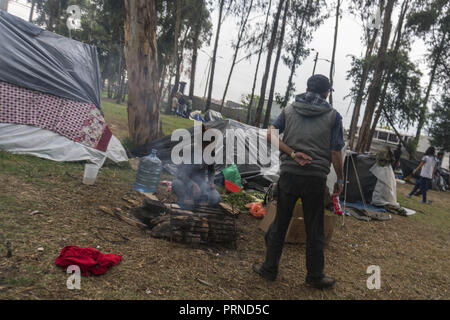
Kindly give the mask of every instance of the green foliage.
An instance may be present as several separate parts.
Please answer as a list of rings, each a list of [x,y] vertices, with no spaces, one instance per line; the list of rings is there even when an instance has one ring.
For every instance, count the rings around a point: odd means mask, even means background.
[[[387,113],[390,119],[401,128],[407,128],[417,121],[420,115],[420,107],[422,103],[422,89],[420,85],[421,73],[416,66],[410,59],[407,51],[403,50],[399,51],[394,60],[394,52],[389,50],[386,57],[387,67],[392,69],[392,75],[388,87],[384,104],[384,109]],[[367,59],[362,59],[352,56],[351,68],[347,73],[347,80],[352,80],[353,85],[348,96],[352,97],[356,100],[362,77],[363,71],[363,67],[367,67],[372,71],[376,58],[376,54]],[[364,96],[366,97],[370,87],[371,79],[370,73]],[[388,123],[383,112],[381,118],[382,123]]]
[[[422,89],[420,85],[420,81],[422,74],[417,68],[415,64],[411,62],[406,51],[398,51],[395,61],[393,58],[393,52],[389,51],[387,57],[388,66],[391,65],[395,66],[392,70],[392,75],[389,84],[388,89],[384,103],[384,109],[392,121],[398,124],[400,128],[406,128],[414,124],[418,119],[420,115],[420,107],[422,103]],[[387,123],[384,112],[382,114],[382,120]]]
[[[291,75],[289,81],[286,91],[283,97],[277,94],[276,101],[281,104],[281,107],[285,107],[294,93],[296,89],[292,78],[295,74],[295,70],[300,66],[305,58],[309,56],[310,52],[308,45],[312,41],[314,32],[329,16],[326,2],[322,0],[318,0],[296,1],[294,0],[288,14],[288,27],[290,31],[286,32],[285,41],[285,53],[282,57],[283,62],[288,66],[291,71]]]
[[[432,138],[432,143],[437,147],[450,153],[450,97],[447,95],[442,95],[441,101],[435,103],[433,112],[431,115],[431,120],[428,131]]]

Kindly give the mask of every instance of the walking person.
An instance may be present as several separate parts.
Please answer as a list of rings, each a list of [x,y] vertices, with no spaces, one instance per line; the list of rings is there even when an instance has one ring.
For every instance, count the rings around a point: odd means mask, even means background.
[[[413,172],[414,176],[420,169],[420,178],[416,183],[413,189],[410,193],[406,195],[409,199],[420,187],[422,194],[422,203],[427,204],[427,193],[428,187],[435,174],[437,163],[435,157],[435,147],[429,147],[426,152],[419,165]]]
[[[285,108],[269,129],[267,140],[271,142],[272,134],[276,135],[276,129],[284,134],[283,139],[278,141],[281,155],[281,171],[278,187],[277,211],[275,219],[266,234],[265,239],[267,249],[264,264],[253,264],[253,271],[265,279],[273,281],[277,278],[280,260],[287,230],[290,223],[295,205],[300,196],[302,200],[306,233],[306,284],[312,287],[322,289],[334,286],[336,279],[324,275],[324,249],[325,245],[324,224],[324,199],[327,191],[326,182],[332,162],[337,175],[337,181],[334,187],[334,193],[337,197],[342,192],[344,180],[342,157],[342,150],[345,144],[343,138],[342,117],[326,100],[332,88],[329,79],[322,75],[315,75],[308,80],[307,92],[297,96],[294,103]]]

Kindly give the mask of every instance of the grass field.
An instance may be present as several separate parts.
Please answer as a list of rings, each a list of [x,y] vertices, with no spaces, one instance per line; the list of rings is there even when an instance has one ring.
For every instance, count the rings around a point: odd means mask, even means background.
[[[109,123],[114,134],[123,142],[128,136],[127,108],[125,105],[121,105],[117,104],[105,99],[102,104],[102,106],[105,116],[106,121]],[[168,135],[172,133],[174,129],[183,128],[189,128],[193,126],[193,121],[188,119],[167,115],[162,113],[161,118],[163,129],[163,134]]]
[[[252,263],[262,260],[264,255],[264,233],[257,228],[259,222],[244,212],[237,219],[238,233],[237,249],[215,248],[195,248],[152,238],[145,233],[100,211],[99,205],[129,213],[124,197],[142,201],[142,196],[131,190],[135,174],[128,163],[123,165],[107,165],[101,170],[95,186],[86,186],[81,183],[83,172],[83,163],[57,163],[28,156],[0,152],[0,299],[256,299],[449,299],[450,269],[449,265],[450,193],[429,192],[433,205],[422,205],[417,198],[408,199],[403,195],[413,187],[401,184],[398,188],[398,199],[401,205],[416,210],[418,214],[406,218],[395,216],[390,221],[365,223],[349,217],[336,226],[333,238],[326,250],[326,273],[337,277],[337,285],[333,290],[319,291],[307,288],[303,282],[305,274],[305,247],[300,245],[286,245],[282,258],[279,279],[273,283],[262,280],[251,271]],[[102,276],[82,278],[81,290],[70,291],[66,287],[67,274],[53,263],[63,248],[68,245],[98,247],[103,253],[123,254],[123,261]],[[104,101],[103,109],[114,134],[123,140],[127,137],[126,107]],[[381,269],[381,290],[368,290],[366,285],[368,265],[378,265]],[[163,116],[164,133],[168,133],[174,128],[192,126],[189,120]],[[13,253],[12,258],[7,258],[4,244],[8,240],[12,243]]]

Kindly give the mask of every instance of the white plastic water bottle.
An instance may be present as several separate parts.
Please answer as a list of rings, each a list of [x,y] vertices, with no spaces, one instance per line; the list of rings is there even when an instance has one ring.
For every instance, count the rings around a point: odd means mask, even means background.
[[[135,182],[133,188],[138,191],[144,193],[153,193],[157,192],[159,184],[161,171],[162,171],[162,164],[161,160],[157,156],[157,150],[153,149],[151,154],[141,159],[139,165],[138,171]]]

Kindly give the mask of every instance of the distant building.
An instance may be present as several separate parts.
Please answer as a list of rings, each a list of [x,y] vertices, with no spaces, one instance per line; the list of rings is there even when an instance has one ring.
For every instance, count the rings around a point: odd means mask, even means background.
[[[235,109],[239,110],[244,109],[244,106],[242,104],[238,103],[237,103],[233,101],[228,100],[225,105],[226,107],[231,109]]]
[[[386,147],[390,147],[393,152],[400,142],[399,138],[394,131],[378,128],[380,129],[376,129],[371,146],[370,152],[376,153],[382,150]],[[421,136],[419,142],[417,149],[417,154],[421,157],[431,145],[431,137],[425,136]],[[450,154],[448,152],[444,158],[443,162],[442,167],[448,169],[450,168],[449,163]],[[407,142],[414,138],[414,136],[405,134],[400,134],[405,142]],[[402,147],[403,153],[403,157],[408,158],[406,150]],[[345,133],[346,138],[348,138],[348,129]],[[359,126],[356,132],[359,132]],[[436,153],[440,150],[437,148]],[[356,138],[359,137],[357,133]]]

